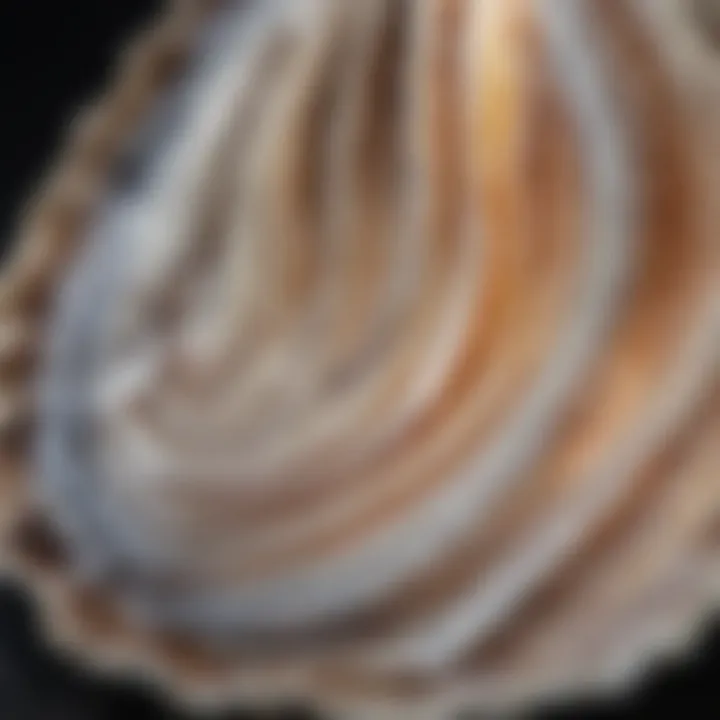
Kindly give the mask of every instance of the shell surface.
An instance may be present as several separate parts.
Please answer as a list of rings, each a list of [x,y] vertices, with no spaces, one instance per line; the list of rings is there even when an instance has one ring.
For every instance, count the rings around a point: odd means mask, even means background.
[[[690,3],[671,0],[232,0],[207,6],[181,2],[129,60],[117,91],[84,125],[4,275],[1,300],[4,493],[2,524],[8,564],[36,586],[59,635],[111,665],[141,667],[225,700],[295,695],[346,714],[439,717],[465,707],[508,708],[548,692],[619,683],[665,646],[677,646],[718,602],[720,275],[720,56]],[[50,533],[53,556],[38,570],[38,536]]]

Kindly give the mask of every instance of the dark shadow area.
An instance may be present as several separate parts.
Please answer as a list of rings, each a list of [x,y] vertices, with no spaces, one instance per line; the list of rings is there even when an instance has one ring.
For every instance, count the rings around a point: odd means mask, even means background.
[[[39,632],[34,607],[17,589],[7,584],[0,584],[0,718],[11,720],[226,720],[320,720],[292,707],[280,714],[258,716],[242,712],[212,716],[183,713],[170,707],[170,703],[152,688],[131,682],[124,683],[91,677],[81,669],[63,661],[48,645]],[[720,629],[719,625],[707,633],[707,638],[687,659],[666,663],[650,673],[648,680],[623,700],[575,702],[564,706],[548,707],[522,720],[626,720],[666,717],[688,720],[713,720],[720,717]],[[494,720],[468,714],[460,720]]]
[[[236,713],[209,718],[170,709],[169,703],[151,688],[142,687],[138,684],[106,681],[88,675],[78,668],[71,666],[50,649],[39,632],[33,605],[16,588],[0,583],[0,717],[4,720],[124,720],[146,718],[150,720],[255,720],[255,716],[242,713]],[[282,713],[282,720],[314,720],[311,715],[292,709]]]
[[[3,252],[7,249],[7,241],[26,202],[60,147],[68,126],[80,108],[103,91],[117,60],[118,52],[137,29],[142,28],[162,7],[160,0],[124,0],[110,1],[68,0],[64,2],[49,0],[3,0],[0,4],[0,86],[2,90],[0,139],[0,236]]]

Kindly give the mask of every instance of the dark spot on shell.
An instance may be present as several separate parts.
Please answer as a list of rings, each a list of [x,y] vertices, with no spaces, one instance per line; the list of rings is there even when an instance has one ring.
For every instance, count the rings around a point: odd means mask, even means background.
[[[13,536],[14,546],[23,558],[38,566],[48,569],[54,569],[64,564],[65,556],[63,544],[46,519],[41,514],[33,514],[25,517],[19,522],[14,531]]]

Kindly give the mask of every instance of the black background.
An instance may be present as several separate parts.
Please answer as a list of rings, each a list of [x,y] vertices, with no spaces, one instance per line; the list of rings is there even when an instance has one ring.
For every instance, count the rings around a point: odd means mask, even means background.
[[[0,0],[0,237],[3,253],[10,247],[17,217],[60,146],[65,128],[80,105],[90,100],[103,88],[119,48],[156,13],[161,3],[151,0]],[[47,649],[35,626],[33,605],[15,587],[0,583],[0,720],[129,720],[136,717],[151,720],[189,720],[190,716],[175,711],[149,688],[109,683],[84,675]],[[595,702],[545,710],[537,715],[538,720],[571,720],[655,717],[660,712],[688,720],[720,718],[720,632],[709,630],[700,650],[682,665],[658,667],[632,697],[611,704]],[[222,720],[244,720],[252,715],[236,714],[222,716]],[[287,719],[308,717],[288,708]]]

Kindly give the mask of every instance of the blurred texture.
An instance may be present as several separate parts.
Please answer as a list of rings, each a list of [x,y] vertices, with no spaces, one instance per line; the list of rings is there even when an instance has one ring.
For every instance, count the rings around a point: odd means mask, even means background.
[[[69,143],[19,232],[0,292],[4,561],[34,593],[47,639],[103,674],[111,669],[182,698],[216,705],[300,701],[334,716],[441,718],[470,708],[494,713],[590,692],[625,691],[665,657],[689,656],[718,603],[720,304],[720,87],[717,3],[698,0],[367,0],[181,2],[124,54],[118,77],[88,80],[114,88],[95,108],[74,118]],[[67,679],[89,698],[77,714],[105,701],[80,680]],[[50,88],[50,78],[26,68],[26,82]]]

